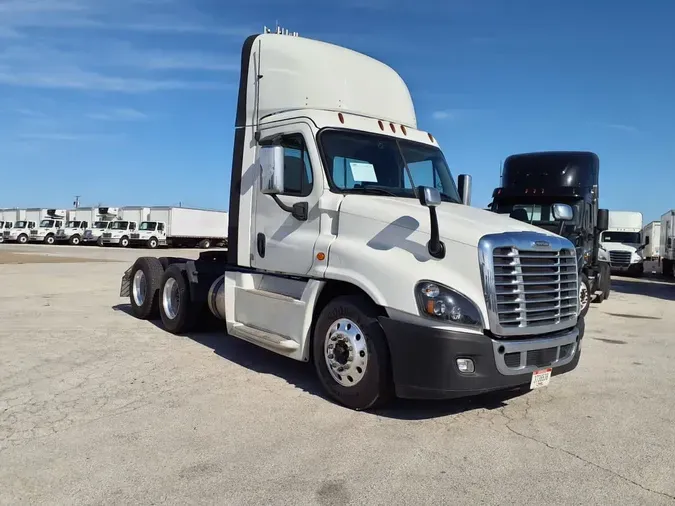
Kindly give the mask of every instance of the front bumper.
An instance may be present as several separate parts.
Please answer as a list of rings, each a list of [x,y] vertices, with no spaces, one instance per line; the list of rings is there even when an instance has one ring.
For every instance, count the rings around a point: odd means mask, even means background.
[[[116,237],[118,238],[112,237],[102,237],[101,239],[101,243],[104,244],[119,244],[121,240],[121,237]]]
[[[628,265],[622,264],[624,265],[610,264],[610,268],[611,272],[616,273],[640,273],[644,272],[644,261],[640,261],[638,262],[632,263]]]
[[[581,316],[575,328],[544,337],[531,337],[523,340],[505,339],[493,339],[488,336],[450,331],[380,317],[379,321],[387,338],[391,356],[393,377],[397,396],[405,398],[439,399],[464,397],[493,391],[509,389],[530,383],[533,370],[552,367],[552,377],[572,370],[578,365],[585,326],[584,320]],[[456,363],[457,358],[471,358],[476,368],[473,373],[460,373]]]

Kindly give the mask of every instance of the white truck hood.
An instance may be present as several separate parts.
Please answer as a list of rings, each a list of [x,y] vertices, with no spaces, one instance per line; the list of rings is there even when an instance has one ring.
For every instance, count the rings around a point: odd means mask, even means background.
[[[506,232],[514,232],[527,231],[555,237],[555,234],[538,227],[489,211],[460,204],[444,202],[436,208],[438,219],[440,236],[445,241],[452,241],[474,247],[478,246],[480,238],[487,234]],[[413,231],[430,234],[430,222],[429,209],[423,206],[416,199],[390,197],[347,195],[340,206],[340,213],[350,214],[372,220],[380,221],[384,224],[398,226]]]
[[[609,242],[601,242],[600,245],[608,251],[620,251],[635,252],[640,245],[640,244],[629,243]]]

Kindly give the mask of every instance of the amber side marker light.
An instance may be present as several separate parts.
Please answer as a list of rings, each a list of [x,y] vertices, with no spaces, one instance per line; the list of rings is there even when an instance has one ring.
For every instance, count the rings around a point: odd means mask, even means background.
[[[316,256],[316,257],[319,261],[323,261],[325,258],[325,254],[323,252],[319,252]]]

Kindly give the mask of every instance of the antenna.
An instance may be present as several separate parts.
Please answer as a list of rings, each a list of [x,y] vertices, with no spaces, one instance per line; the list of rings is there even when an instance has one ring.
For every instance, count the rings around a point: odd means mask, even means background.
[[[504,187],[503,186],[503,160],[500,160],[500,170],[499,168],[500,174],[500,186]]]
[[[80,200],[79,202],[80,196],[78,195],[75,196],[75,201],[73,203],[74,208],[77,209],[80,207]]]

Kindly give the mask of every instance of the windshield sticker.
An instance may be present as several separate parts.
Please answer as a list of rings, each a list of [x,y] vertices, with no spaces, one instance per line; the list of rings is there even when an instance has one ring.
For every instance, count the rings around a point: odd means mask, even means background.
[[[349,162],[351,172],[354,182],[371,182],[378,183],[377,178],[373,164],[368,163],[354,162]]]

